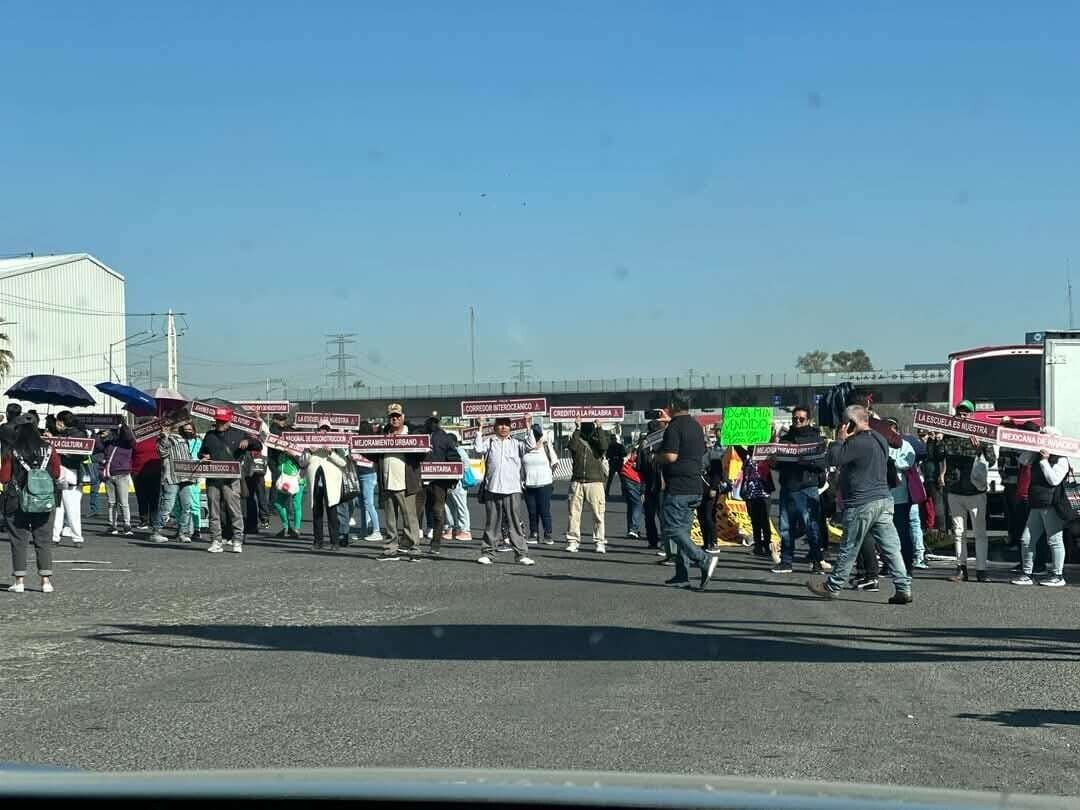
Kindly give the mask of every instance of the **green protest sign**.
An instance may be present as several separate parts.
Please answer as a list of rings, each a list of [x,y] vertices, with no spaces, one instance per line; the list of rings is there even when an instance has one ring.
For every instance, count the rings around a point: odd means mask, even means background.
[[[771,439],[773,410],[771,407],[725,407],[723,411],[723,422],[720,442],[725,446],[739,445],[748,446],[768,443]]]

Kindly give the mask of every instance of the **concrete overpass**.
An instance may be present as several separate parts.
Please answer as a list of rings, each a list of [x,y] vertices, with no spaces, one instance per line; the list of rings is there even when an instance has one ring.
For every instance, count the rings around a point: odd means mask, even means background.
[[[631,412],[666,406],[667,392],[676,387],[691,392],[693,409],[711,409],[734,405],[789,406],[815,403],[815,396],[844,381],[852,382],[858,388],[872,393],[875,401],[884,404],[943,402],[948,400],[948,371],[944,369],[911,370],[810,374],[795,373],[757,374],[675,376],[464,384],[385,386],[360,389],[353,396],[317,398],[298,402],[302,409],[362,414],[382,420],[390,402],[401,402],[411,420],[436,411],[445,416],[460,413],[461,400],[539,395],[546,396],[550,405],[623,405]]]

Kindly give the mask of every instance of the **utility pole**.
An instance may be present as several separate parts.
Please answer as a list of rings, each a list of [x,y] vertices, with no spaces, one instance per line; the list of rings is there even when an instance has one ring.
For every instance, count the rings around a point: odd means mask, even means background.
[[[469,310],[470,320],[469,324],[470,332],[471,373],[471,380],[472,384],[476,384],[476,366],[475,343],[475,311],[474,307],[470,305]]]
[[[695,375],[695,369],[691,367],[688,371],[689,383],[688,388],[693,388],[693,384]]]
[[[347,361],[355,358],[355,355],[346,353],[346,346],[355,343],[355,333],[339,333],[325,336],[329,338],[327,345],[337,345],[337,350],[336,354],[329,355],[327,359],[337,361],[337,370],[326,375],[337,382],[334,387],[341,390],[342,394],[345,394],[346,384],[349,377],[355,376],[347,367]]]
[[[1069,330],[1074,328],[1074,319],[1071,277],[1068,270],[1068,264],[1066,261],[1067,289],[1067,306],[1068,326]]]
[[[517,382],[520,384],[524,384],[528,376],[528,371],[532,366],[532,360],[515,360],[510,363],[511,367],[516,367],[517,371],[516,374]]]
[[[178,364],[175,317],[171,308],[167,315],[166,345],[167,361],[167,387],[175,392],[178,387]]]

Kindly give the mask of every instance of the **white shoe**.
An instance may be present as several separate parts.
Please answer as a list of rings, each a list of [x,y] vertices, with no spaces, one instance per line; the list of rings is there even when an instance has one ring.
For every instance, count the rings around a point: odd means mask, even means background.
[[[181,544],[188,544],[192,543],[192,537],[188,536],[181,535],[178,539]]]
[[[71,527],[66,525],[62,528],[61,535],[63,537],[72,537],[73,533]]]
[[[220,553],[224,551],[224,548],[221,542],[217,541],[213,541],[207,549],[209,553]]]
[[[599,554],[606,554],[606,544],[597,542],[595,546],[595,552]]]
[[[167,537],[157,532],[154,532],[149,539],[153,542],[157,544],[164,544],[170,542]]]
[[[374,532],[363,538],[367,542],[381,542],[384,540],[383,535],[379,532]]]
[[[489,565],[493,564],[491,557],[485,554],[481,556],[477,559],[477,563],[483,565]]]
[[[655,556],[662,557],[666,557],[668,556],[666,551],[664,550],[659,549],[655,551]]]
[[[51,582],[42,583],[42,593],[51,593],[55,590]]]
[[[821,560],[819,564],[822,572],[825,573],[831,573],[833,570],[833,565],[829,562],[825,560]]]
[[[427,539],[433,539],[433,529],[429,529],[425,531],[424,537]]]
[[[22,593],[25,591],[25,587],[24,583],[17,583],[9,586],[7,590],[13,593]]]
[[[530,558],[525,556],[518,558],[517,563],[526,566],[530,566],[535,565],[535,561]]]
[[[348,522],[349,527],[352,528],[356,527],[357,524],[355,518],[350,518]]]
[[[569,553],[577,553],[579,550],[579,545],[576,543],[571,543],[566,546],[565,551]]]
[[[242,553],[243,549],[243,546],[241,542],[234,541],[230,545],[225,548],[225,550],[235,553]]]

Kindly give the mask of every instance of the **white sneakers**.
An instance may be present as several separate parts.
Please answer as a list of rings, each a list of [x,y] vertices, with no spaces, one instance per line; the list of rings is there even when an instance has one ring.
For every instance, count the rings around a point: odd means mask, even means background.
[[[243,552],[243,547],[242,542],[238,541],[234,541],[230,544],[226,545],[225,550],[238,554]]]
[[[530,558],[526,556],[521,556],[523,557],[518,558],[517,563],[521,565],[528,566],[535,565],[535,561]]]
[[[192,543],[192,539],[190,536],[180,535],[178,541],[182,544],[188,544]]]
[[[25,587],[24,583],[16,583],[9,586],[7,590],[13,593],[25,593]]]
[[[355,518],[350,517],[348,524],[350,528],[355,528],[357,525]]]
[[[433,529],[430,528],[425,531],[424,536],[427,539],[433,539]]]
[[[42,582],[42,593],[50,593],[54,592],[54,588],[51,582]]]
[[[212,541],[207,551],[210,553],[221,553],[226,551],[234,553],[242,553],[243,549],[242,541],[227,541],[224,543],[217,541]]]
[[[384,540],[382,533],[377,531],[370,534],[363,539],[367,542],[381,542]]]
[[[220,553],[224,551],[222,543],[218,541],[212,541],[210,545],[207,550],[210,553]]]
[[[606,544],[602,542],[597,542],[595,545],[595,549],[596,553],[601,554],[606,554]]]
[[[483,565],[489,565],[493,564],[491,557],[485,554],[477,558],[477,563]]]
[[[569,553],[577,553],[579,550],[579,545],[575,542],[571,542],[566,546],[565,551]]]
[[[157,544],[164,544],[170,542],[168,538],[159,532],[154,532],[149,539],[153,542]]]

